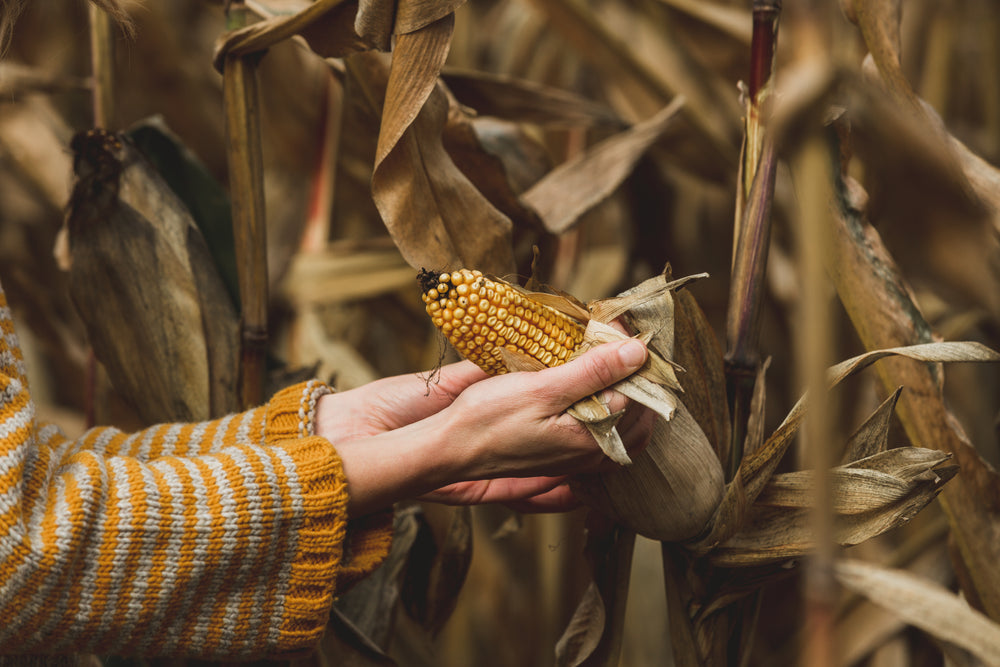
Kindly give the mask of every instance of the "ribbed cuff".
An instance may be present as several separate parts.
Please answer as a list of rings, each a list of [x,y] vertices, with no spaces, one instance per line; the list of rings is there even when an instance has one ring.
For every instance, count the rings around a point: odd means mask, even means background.
[[[304,524],[298,532],[298,548],[291,570],[289,590],[285,600],[286,616],[283,624],[280,650],[284,653],[310,651],[322,635],[335,594],[341,593],[377,568],[388,554],[392,539],[393,514],[391,510],[347,522],[348,488],[339,454],[329,441],[315,434],[317,399],[333,391],[326,385],[316,380],[286,388],[269,400],[265,429],[265,442],[286,448],[294,461],[303,496]]]
[[[310,651],[322,636],[328,617],[343,556],[347,530],[347,485],[340,459],[330,442],[317,435],[280,444],[294,460],[303,504],[302,524],[297,533],[296,553],[289,574],[289,587],[284,601],[285,615],[281,630],[280,651]]]
[[[265,427],[265,442],[272,443],[314,435],[317,401],[321,396],[332,393],[332,389],[318,380],[312,380],[283,389],[275,394],[268,403],[267,421]]]
[[[336,595],[343,595],[359,581],[373,572],[387,557],[392,544],[394,512],[390,509],[353,520],[348,523],[348,536],[342,563],[337,575],[336,586]]]

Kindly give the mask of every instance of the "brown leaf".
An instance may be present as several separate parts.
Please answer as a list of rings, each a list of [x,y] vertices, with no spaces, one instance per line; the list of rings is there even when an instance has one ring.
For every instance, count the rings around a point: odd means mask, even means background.
[[[894,570],[853,559],[843,559],[834,565],[838,581],[846,587],[894,613],[907,622],[938,638],[970,651],[986,664],[1000,664],[1000,626],[943,587],[900,570]]]
[[[371,42],[359,37],[352,28],[350,20],[357,8],[357,3],[340,0],[316,0],[295,14],[274,16],[222,35],[216,44],[213,59],[216,69],[221,71],[226,56],[238,56],[261,52],[301,32],[319,48],[321,55],[338,57],[374,46]]]
[[[591,566],[592,580],[566,629],[556,645],[556,665],[591,667],[611,667],[620,663],[625,619],[636,536],[632,531],[610,522],[592,512],[587,519],[587,543],[584,551]]]
[[[610,23],[588,6],[569,0],[533,0],[532,4],[546,15],[551,25],[593,66],[604,75],[610,86],[648,96],[661,105],[681,96],[691,101],[691,107],[683,113],[699,138],[726,161],[735,164],[735,148],[732,143],[736,133],[737,111],[732,99],[726,99],[719,95],[712,73],[682,48],[672,33],[672,28],[668,22],[662,22],[655,36],[659,39],[655,50],[658,60],[654,67],[621,36],[612,31]],[[648,15],[646,21],[656,20]]]
[[[902,447],[831,470],[834,492],[831,505],[838,515],[863,514],[900,501],[910,493],[913,484],[925,481],[939,482],[931,471],[950,458],[938,451],[922,448]],[[798,471],[774,476],[755,502],[759,506],[802,508],[812,506],[814,471]]]
[[[725,495],[712,521],[712,528],[706,536],[689,545],[695,553],[704,553],[739,530],[746,512],[762,491],[793,440],[805,416],[807,396],[803,396],[793,407],[784,420],[759,450],[745,456],[734,479],[727,487]],[[924,361],[1000,361],[1000,354],[974,342],[934,343],[869,352],[841,362],[828,370],[828,381],[831,388],[879,360],[897,355]]]
[[[588,586],[569,623],[556,645],[556,665],[560,667],[579,667],[597,648],[605,628],[606,616],[604,604],[596,584],[592,581]]]
[[[936,497],[943,487],[958,471],[954,466],[940,466],[946,457],[935,451],[915,448],[901,448],[866,459],[866,468],[839,467],[832,470],[836,516],[835,537],[838,544],[845,546],[858,544],[907,522]],[[719,566],[742,567],[798,558],[814,550],[811,504],[814,498],[809,472],[798,472],[774,476],[760,495],[737,533],[714,548],[709,557]],[[882,472],[878,467],[885,467],[892,472]]]
[[[372,184],[373,197],[385,224],[404,257],[414,267],[445,267],[475,266],[486,272],[502,274],[512,270],[513,259],[510,241],[511,222],[486,200],[456,167],[442,146],[441,137],[448,112],[448,97],[435,84],[447,50],[454,19],[450,15],[420,30],[398,37],[387,84],[384,61],[366,54],[359,54],[348,60],[348,67],[374,108],[384,108]]]
[[[879,366],[880,378],[886,388],[907,387],[897,405],[897,412],[911,442],[934,447],[951,454],[963,474],[942,493],[942,505],[948,515],[959,550],[976,588],[969,598],[981,600],[985,610],[993,619],[1000,619],[1000,574],[995,566],[1000,559],[1000,479],[994,469],[980,457],[957,421],[942,402],[940,366],[902,361],[888,361]],[[926,341],[931,338],[930,330],[913,301],[906,285],[876,231],[854,211],[847,209],[842,201],[835,221],[834,236],[827,255],[827,267],[862,343],[869,348],[886,347]],[[997,360],[1000,356],[981,346],[965,344],[964,351],[980,360]],[[938,344],[938,350],[953,349],[961,344]],[[930,349],[934,344],[910,347]]]
[[[566,231],[586,212],[608,197],[632,171],[637,161],[656,141],[669,126],[684,103],[683,98],[677,98],[653,117],[596,145],[578,157],[558,167],[524,194],[523,201],[536,211],[549,231],[557,234]]]
[[[464,105],[472,108],[480,115],[491,116],[521,123],[532,123],[550,127],[575,127],[606,126],[622,130],[623,121],[607,106],[567,90],[558,89],[535,82],[506,75],[475,71],[467,71],[444,67],[442,78],[457,99]]]
[[[444,146],[455,165],[486,199],[517,226],[527,229],[539,229],[542,225],[536,214],[520,200],[520,195],[551,169],[551,160],[545,148],[519,125],[489,118],[471,118],[456,104],[451,104],[449,119],[442,136]]]
[[[898,387],[849,438],[842,459],[842,463],[847,463],[873,455],[886,450],[888,443],[888,433],[890,424],[896,404],[902,391],[902,387]]]
[[[382,565],[368,577],[361,580],[350,590],[335,600],[327,630],[319,646],[318,655],[322,660],[319,665],[331,664],[363,667],[397,664],[385,654],[393,634],[393,616],[400,597],[400,589],[407,565],[414,555],[415,545],[427,536],[428,528],[417,505],[396,510],[393,519],[393,539],[390,551]]]

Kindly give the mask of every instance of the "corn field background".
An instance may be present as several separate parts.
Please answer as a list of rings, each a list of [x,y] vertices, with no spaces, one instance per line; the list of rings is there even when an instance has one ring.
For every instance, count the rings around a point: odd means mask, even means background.
[[[415,278],[419,268],[475,268],[501,276],[535,277],[584,301],[612,296],[668,268],[673,275],[710,274],[676,293],[672,315],[684,401],[726,482],[674,503],[711,503],[704,530],[675,541],[650,540],[585,509],[562,515],[522,516],[502,507],[461,509],[415,504],[397,508],[394,553],[376,575],[337,602],[325,641],[309,665],[1000,665],[1000,365],[1000,114],[1000,5],[986,0],[711,1],[681,0],[317,0],[196,1],[31,0],[16,19],[0,67],[0,278],[16,313],[40,416],[75,434],[94,423],[136,428],[158,421],[203,419],[260,402],[279,386],[314,375],[345,389],[391,374],[425,371],[454,358],[424,312]],[[826,367],[885,348],[837,371],[829,383]]]

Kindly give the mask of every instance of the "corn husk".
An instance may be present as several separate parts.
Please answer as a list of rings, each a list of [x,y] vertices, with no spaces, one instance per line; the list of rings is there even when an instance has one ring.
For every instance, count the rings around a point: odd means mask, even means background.
[[[581,320],[589,317],[583,341],[574,358],[594,346],[629,337],[607,323],[623,316],[649,348],[649,357],[644,367],[612,388],[657,413],[649,446],[633,458],[627,452],[615,426],[620,414],[612,413],[600,395],[591,396],[576,403],[567,411],[589,429],[607,456],[622,467],[600,474],[579,476],[570,482],[577,497],[640,534],[656,540],[680,541],[698,534],[712,517],[723,494],[725,477],[714,449],[702,429],[678,397],[681,387],[677,377],[678,367],[672,362],[674,343],[674,307],[672,292],[705,274],[670,281],[663,275],[656,276],[613,298],[591,302],[586,309],[570,297],[520,289],[533,298]],[[516,353],[505,353],[505,362],[511,371],[538,370],[540,365]]]
[[[89,339],[98,359],[104,364],[113,383],[146,423],[202,420],[234,410],[237,366],[238,322],[235,309],[213,263],[205,241],[184,205],[126,138],[99,131],[79,135],[74,141],[77,180],[70,202],[67,222],[72,260],[70,293],[86,326]]]

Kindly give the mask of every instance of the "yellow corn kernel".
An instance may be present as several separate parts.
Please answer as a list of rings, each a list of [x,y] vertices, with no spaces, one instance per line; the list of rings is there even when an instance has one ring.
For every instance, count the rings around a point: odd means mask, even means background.
[[[504,348],[530,356],[547,366],[561,365],[582,342],[585,326],[574,319],[521,293],[504,281],[487,278],[479,271],[461,269],[450,273],[421,271],[419,276],[426,308],[433,321],[460,354],[493,375],[507,373],[500,350]]]

